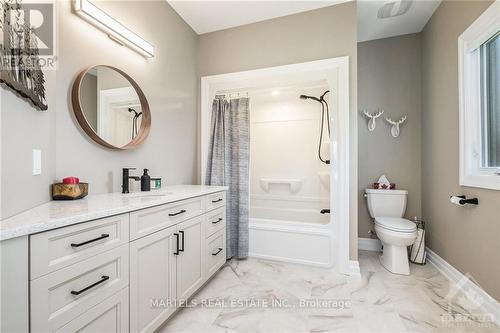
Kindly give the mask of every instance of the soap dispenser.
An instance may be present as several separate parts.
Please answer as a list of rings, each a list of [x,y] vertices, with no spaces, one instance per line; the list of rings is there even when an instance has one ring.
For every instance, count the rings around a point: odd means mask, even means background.
[[[144,169],[144,172],[142,176],[141,177],[141,191],[150,191],[151,187],[151,179],[149,175],[148,174],[149,169]]]

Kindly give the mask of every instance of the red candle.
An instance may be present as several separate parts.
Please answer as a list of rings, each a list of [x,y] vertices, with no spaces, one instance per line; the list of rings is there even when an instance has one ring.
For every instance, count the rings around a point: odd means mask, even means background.
[[[80,183],[79,178],[75,177],[67,177],[62,180],[64,184],[76,184]]]

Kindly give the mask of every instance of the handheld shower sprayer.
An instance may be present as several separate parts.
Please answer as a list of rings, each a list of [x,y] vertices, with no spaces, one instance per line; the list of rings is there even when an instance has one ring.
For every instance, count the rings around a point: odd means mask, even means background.
[[[300,95],[299,98],[305,100],[310,99],[314,100],[318,102],[322,102],[321,101],[319,98],[312,96],[304,95]]]
[[[134,116],[132,120],[132,128],[131,139],[133,140],[138,133],[138,119],[142,114],[142,112],[138,112],[134,109],[129,107],[128,110],[129,113],[134,113]]]
[[[324,159],[322,158],[321,153],[322,144],[323,136],[323,131],[325,116],[326,116],[328,135],[330,139],[330,124],[329,107],[327,102],[324,98],[326,94],[328,94],[331,90],[327,90],[319,97],[310,96],[301,94],[299,98],[304,100],[308,100],[308,99],[316,101],[320,103],[322,107],[321,122],[320,135],[318,149],[318,156],[321,162],[326,164],[330,164],[330,160]],[[325,107],[326,109],[326,115],[325,112]]]

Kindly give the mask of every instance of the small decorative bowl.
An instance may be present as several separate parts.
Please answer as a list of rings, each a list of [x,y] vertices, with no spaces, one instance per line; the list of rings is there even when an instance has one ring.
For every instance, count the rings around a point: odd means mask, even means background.
[[[56,183],[52,185],[52,200],[74,200],[83,198],[88,195],[88,183],[67,184],[63,183]]]

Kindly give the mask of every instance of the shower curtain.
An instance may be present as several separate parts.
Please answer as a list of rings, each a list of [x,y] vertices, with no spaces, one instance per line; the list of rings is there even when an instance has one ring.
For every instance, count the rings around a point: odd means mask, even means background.
[[[208,156],[206,184],[211,185],[228,186],[227,227],[226,255],[228,259],[234,257],[240,259],[247,258],[248,254],[249,227],[248,229],[249,212],[249,98],[240,98],[228,100],[215,97],[212,107],[211,134]]]

